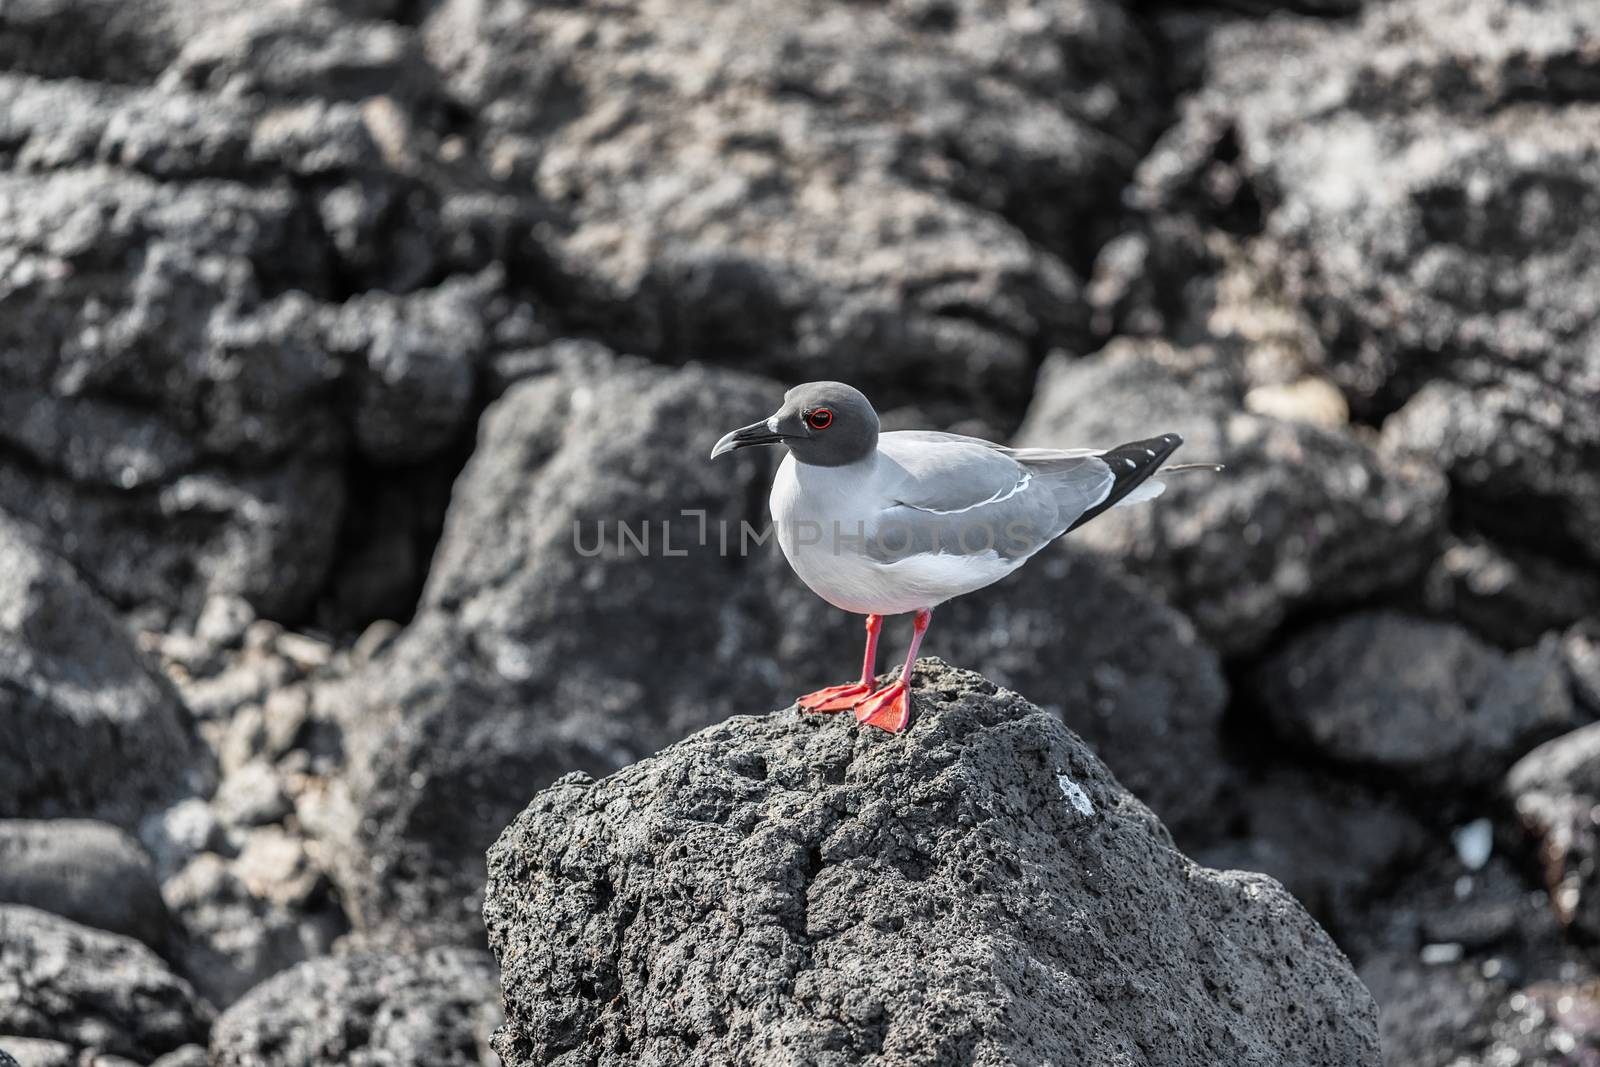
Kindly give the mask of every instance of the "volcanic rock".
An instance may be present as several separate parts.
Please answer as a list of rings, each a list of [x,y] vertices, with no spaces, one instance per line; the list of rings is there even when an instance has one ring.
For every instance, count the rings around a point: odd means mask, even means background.
[[[1366,4],[1356,19],[1231,19],[1202,40],[1204,82],[1142,165],[1127,198],[1139,221],[1109,245],[1091,291],[1104,290],[1104,313],[1122,326],[1184,338],[1228,338],[1259,349],[1283,340],[1283,363],[1333,378],[1358,420],[1383,427],[1389,446],[1443,468],[1453,484],[1453,521],[1572,564],[1600,559],[1600,419],[1600,342],[1599,227],[1594,202],[1599,162],[1588,149],[1600,129],[1600,60],[1592,46],[1600,11],[1584,0],[1555,0],[1535,6],[1503,0],[1398,0]],[[1254,292],[1237,301],[1239,278]]]
[[[1072,361],[1058,356],[1046,363],[1034,402],[1015,443],[1030,447],[1103,447],[1173,431],[1186,439],[1174,462],[1221,462],[1226,471],[1172,475],[1162,499],[1150,506],[1118,510],[1095,520],[1070,536],[1150,580],[1191,616],[1208,641],[1229,655],[1258,650],[1286,616],[1309,607],[1347,602],[1402,586],[1427,566],[1444,519],[1445,480],[1427,463],[1389,460],[1345,434],[1245,411],[1245,379],[1221,354],[1210,349],[1179,349],[1163,342],[1125,340],[1089,358]]]
[[[888,401],[930,399],[991,413],[1017,410],[1046,343],[1081,344],[1087,323],[1078,278],[1113,220],[1118,188],[1161,123],[1165,105],[1152,44],[1137,18],[1107,0],[1073,0],[1000,9],[973,0],[872,8],[826,0],[772,6],[747,2],[641,0],[607,7],[541,5],[527,0],[452,1],[435,5],[423,29],[429,54],[460,101],[482,116],[478,149],[490,172],[530,183],[553,209],[549,250],[571,326],[620,347],[676,362],[691,354],[792,380],[848,379]]]
[[[501,970],[507,1019],[494,1044],[508,1067],[576,1059],[718,1064],[894,1062],[1110,1062],[1132,1049],[1161,1064],[1378,1064],[1375,1008],[1341,953],[1278,883],[1262,876],[1204,869],[1181,855],[1156,820],[1057,719],[977,676],[928,659],[918,665],[913,725],[899,737],[863,729],[848,716],[805,716],[793,710],[721,723],[599,782],[574,774],[537,796],[492,848],[485,918]]]
[[[0,904],[0,1010],[0,1034],[49,1039],[147,1060],[183,1045],[203,1040],[210,1020],[210,1008],[148,948],[120,935],[92,929],[28,906]]]
[[[212,1067],[321,1067],[333,1063],[397,1067],[497,1067],[487,1039],[499,1020],[492,960],[480,950],[437,949],[417,956],[367,955],[328,958],[301,964],[262,984],[218,1018],[211,1040]]]
[[[169,931],[169,919],[149,856],[132,837],[111,825],[87,820],[0,820],[0,903],[31,905],[92,927],[131,937],[159,950],[165,945]]]
[[[1591,937],[1600,936],[1600,896],[1594,889],[1600,866],[1600,837],[1594,815],[1600,808],[1600,724],[1591,724],[1540,746],[1519,760],[1506,777],[1506,787],[1524,829],[1534,843],[1552,903],[1560,919]]]
[[[1371,770],[1404,787],[1481,786],[1493,781],[1520,755],[1539,742],[1572,729],[1586,718],[1574,705],[1560,653],[1554,640],[1507,656],[1482,643],[1459,626],[1387,612],[1359,613],[1299,635],[1256,668],[1256,693],[1266,717],[1280,735],[1342,764]]]
[[[47,551],[35,534],[0,511],[0,816],[35,818],[97,816],[131,829],[147,811],[184,794],[205,790],[215,768],[195,735],[192,720],[169,682],[146,659],[110,608],[80,580],[68,563]]]

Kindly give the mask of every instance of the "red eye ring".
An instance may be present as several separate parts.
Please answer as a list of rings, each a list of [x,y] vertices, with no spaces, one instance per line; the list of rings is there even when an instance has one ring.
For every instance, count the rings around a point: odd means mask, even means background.
[[[818,408],[810,412],[807,416],[807,422],[813,429],[822,430],[830,426],[833,420],[832,411],[826,408]]]

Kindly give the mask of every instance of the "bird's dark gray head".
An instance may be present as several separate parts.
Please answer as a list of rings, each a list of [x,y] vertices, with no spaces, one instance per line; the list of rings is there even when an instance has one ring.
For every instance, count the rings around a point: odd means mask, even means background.
[[[770,417],[727,434],[714,447],[710,458],[750,445],[781,443],[787,446],[798,462],[820,466],[841,466],[866,458],[876,449],[879,432],[879,418],[867,398],[851,386],[837,382],[811,382],[789,390],[781,407]]]

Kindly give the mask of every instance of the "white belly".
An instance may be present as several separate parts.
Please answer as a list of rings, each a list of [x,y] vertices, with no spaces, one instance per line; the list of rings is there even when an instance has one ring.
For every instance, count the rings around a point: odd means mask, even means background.
[[[863,485],[870,485],[870,472],[799,465],[791,454],[779,466],[768,502],[779,545],[792,569],[810,589],[827,602],[843,610],[861,614],[894,615],[932,608],[947,600],[984,587],[1008,575],[1022,561],[1003,559],[993,552],[973,555],[918,554],[885,561],[871,559],[851,537],[876,527],[877,516],[863,505]]]

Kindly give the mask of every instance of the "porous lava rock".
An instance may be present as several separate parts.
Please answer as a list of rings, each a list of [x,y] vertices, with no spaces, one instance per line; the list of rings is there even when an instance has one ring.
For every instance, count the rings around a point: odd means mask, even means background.
[[[710,728],[599,782],[574,774],[537,796],[491,849],[484,916],[501,969],[507,1019],[494,1044],[508,1067],[557,1063],[760,1064],[1114,1062],[1132,1057],[1173,1065],[1378,1065],[1376,1009],[1345,959],[1290,895],[1266,876],[1202,869],[1177,851],[1160,824],[1059,721],[977,675],[923,659],[915,677],[916,713],[909,731],[895,737],[858,726],[849,716],[747,715]]]
[[[46,549],[39,534],[0,511],[0,817],[48,818],[95,816],[132,829],[148,811],[181,795],[205,789],[214,776],[214,762],[198,740],[191,717],[171,684],[145,656],[108,605],[80,579],[69,563]]]
[[[323,1067],[334,1063],[354,1067],[498,1067],[487,1041],[499,1019],[493,962],[482,950],[438,949],[418,954],[366,954],[318,959],[290,968],[257,987],[216,1020],[210,1047],[212,1067]]]

